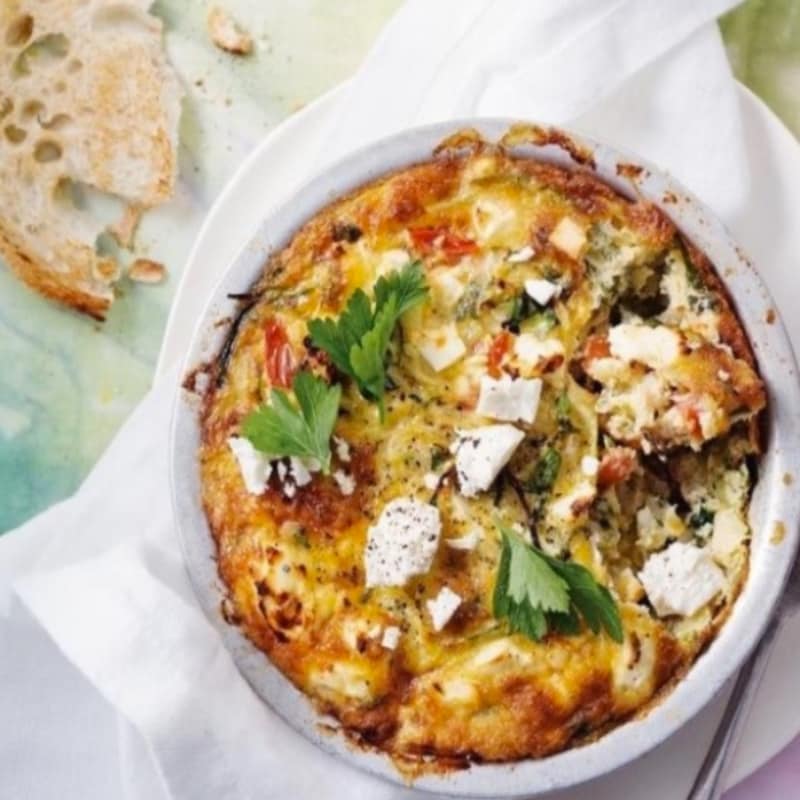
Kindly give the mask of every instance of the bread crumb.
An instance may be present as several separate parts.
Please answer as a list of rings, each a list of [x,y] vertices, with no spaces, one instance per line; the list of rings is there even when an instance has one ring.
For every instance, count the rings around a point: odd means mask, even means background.
[[[241,29],[229,14],[222,8],[215,6],[209,12],[207,19],[207,28],[212,41],[217,47],[227,52],[237,55],[247,55],[251,53],[253,48],[253,41],[250,35]]]
[[[136,231],[141,218],[142,211],[137,205],[128,205],[121,218],[115,223],[108,228],[108,231],[120,246],[126,249],[131,249],[133,244]]]
[[[162,282],[166,276],[166,269],[163,264],[149,259],[140,258],[134,261],[129,268],[127,273],[129,278],[135,282],[151,284],[156,284]]]

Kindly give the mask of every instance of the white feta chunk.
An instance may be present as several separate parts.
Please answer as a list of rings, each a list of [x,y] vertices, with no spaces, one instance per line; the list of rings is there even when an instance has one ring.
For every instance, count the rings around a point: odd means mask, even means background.
[[[713,561],[707,549],[680,542],[674,542],[665,550],[649,557],[639,575],[648,597],[658,616],[663,617],[672,615],[691,616],[704,606],[726,587],[724,573]]]
[[[311,482],[312,478],[311,471],[319,471],[319,464],[312,460],[307,461],[296,457],[290,457],[290,474],[295,484],[299,487],[304,486]]]
[[[445,539],[445,543],[452,549],[463,551],[470,551],[475,549],[482,539],[482,533],[478,528],[474,528],[462,536]]]
[[[352,495],[355,489],[355,480],[352,475],[347,474],[342,470],[335,470],[332,475],[342,494],[346,496]]]
[[[412,260],[407,250],[401,248],[386,250],[380,254],[375,269],[376,276],[380,277],[401,269]]]
[[[584,455],[581,460],[581,470],[584,475],[588,477],[594,477],[598,474],[599,468],[599,462],[597,458],[591,455]]]
[[[453,307],[464,293],[465,287],[463,283],[453,274],[453,270],[449,267],[443,268],[431,271],[428,278],[435,300],[439,306],[445,309],[449,309]]]
[[[440,514],[436,507],[410,498],[398,498],[387,504],[376,524],[369,528],[364,556],[367,587],[380,586],[402,586],[413,576],[426,573],[430,567],[437,549],[441,530]]]
[[[435,631],[440,631],[445,627],[461,604],[462,600],[461,596],[456,593],[447,586],[443,586],[435,598],[426,601],[426,605]]]
[[[388,626],[384,631],[381,640],[381,644],[385,649],[393,650],[397,648],[401,635],[401,631],[399,627],[395,626]]]
[[[455,464],[460,486],[461,494],[471,497],[489,488],[503,467],[507,464],[517,447],[524,438],[524,433],[512,425],[493,425],[458,431],[455,456]]]
[[[635,361],[654,369],[662,369],[671,365],[679,357],[681,350],[680,338],[674,330],[665,326],[651,327],[647,325],[632,323],[624,323],[613,327],[609,331],[609,344],[612,355],[629,362]]]
[[[440,479],[438,474],[432,472],[428,472],[423,475],[423,484],[426,489],[430,491],[434,491],[437,487]]]
[[[333,439],[337,456],[340,461],[344,463],[349,463],[351,458],[350,445],[345,439],[337,436],[333,436]]]
[[[587,240],[585,230],[573,219],[569,216],[562,218],[550,235],[549,240],[552,245],[573,259],[577,259],[586,244]]]
[[[526,245],[516,251],[512,251],[507,258],[507,261],[511,263],[523,263],[529,261],[534,257],[535,253],[534,249],[530,245]]]
[[[710,544],[712,553],[716,560],[724,563],[746,539],[749,532],[748,527],[741,514],[738,510],[725,508],[716,512],[714,516],[713,527]]]
[[[473,214],[473,226],[480,240],[486,242],[498,234],[516,226],[517,208],[505,201],[497,200],[486,197],[481,199],[476,205]]]
[[[570,491],[560,497],[551,504],[548,513],[548,518],[555,524],[562,522],[572,522],[582,515],[589,507],[596,496],[597,491],[595,485],[587,481],[581,481]]]
[[[543,362],[555,357],[564,355],[564,347],[560,340],[555,338],[541,339],[531,333],[523,333],[516,337],[514,344],[514,352],[521,363],[529,368],[533,368]]]
[[[455,323],[450,323],[427,335],[419,346],[421,354],[435,371],[440,372],[461,359],[466,352],[466,347],[458,332]]]
[[[537,414],[542,388],[542,380],[536,379],[513,378],[507,374],[496,380],[488,376],[482,376],[480,382],[480,391],[477,407],[477,413],[499,420],[512,422],[519,420],[532,424]]]
[[[545,279],[529,279],[524,282],[525,292],[541,306],[545,306],[555,297],[561,292],[561,286]]]
[[[265,491],[272,472],[271,457],[257,450],[247,438],[234,436],[228,439],[228,444],[236,459],[246,488],[250,494],[259,495]]]

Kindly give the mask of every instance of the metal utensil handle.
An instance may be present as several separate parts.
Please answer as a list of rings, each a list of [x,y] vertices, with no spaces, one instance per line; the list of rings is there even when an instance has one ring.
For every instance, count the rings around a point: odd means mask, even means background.
[[[780,615],[773,619],[763,637],[740,672],[712,742],[698,773],[687,800],[718,800],[722,794],[723,778],[739,740],[754,697],[764,675],[777,633],[781,626],[782,620]]]

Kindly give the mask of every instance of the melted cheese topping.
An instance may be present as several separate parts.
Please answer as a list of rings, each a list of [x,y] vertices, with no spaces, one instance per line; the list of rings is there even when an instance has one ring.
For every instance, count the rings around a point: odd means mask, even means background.
[[[711,267],[653,206],[626,200],[592,177],[485,148],[409,168],[363,188],[316,215],[266,267],[224,362],[205,399],[201,456],[203,502],[217,543],[219,568],[233,607],[229,615],[290,679],[359,742],[389,752],[403,770],[440,769],[475,758],[504,761],[553,753],[646,707],[660,688],[687,667],[721,624],[747,572],[747,506],[764,392],[743,334]],[[270,395],[264,327],[277,324],[285,331],[291,364],[340,381],[324,354],[307,348],[307,320],[338,315],[357,287],[369,292],[377,279],[410,260],[421,259],[430,289],[429,300],[405,315],[393,341],[385,424],[349,381],[344,381],[330,476],[311,471],[296,478],[288,495],[279,481],[293,466],[256,457],[239,439],[241,419]],[[581,563],[615,595],[621,609],[626,639],[620,646],[602,634],[550,635],[538,643],[510,633],[490,612],[499,552],[496,518],[531,528],[536,543],[552,555]],[[536,466],[547,450],[556,450],[561,463],[549,486],[536,480]],[[678,567],[693,589],[670,582],[670,565]]]

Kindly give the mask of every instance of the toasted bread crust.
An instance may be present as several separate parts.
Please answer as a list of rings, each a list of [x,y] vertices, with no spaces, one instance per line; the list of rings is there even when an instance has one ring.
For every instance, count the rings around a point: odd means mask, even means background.
[[[20,246],[0,218],[0,253],[8,265],[26,285],[45,297],[70,307],[99,321],[104,321],[113,300],[113,290],[109,287],[103,287],[98,284],[85,290],[76,282],[61,279],[59,275],[49,264],[36,260],[30,251]]]

